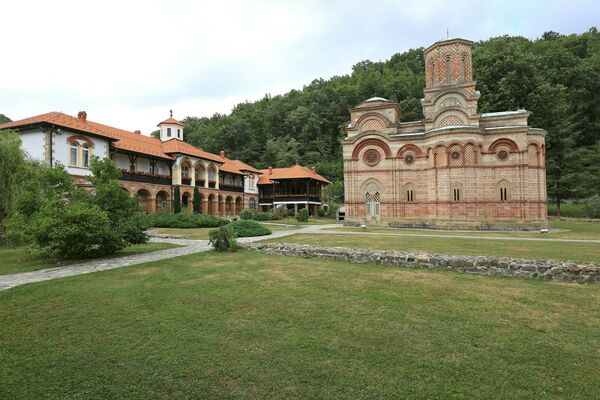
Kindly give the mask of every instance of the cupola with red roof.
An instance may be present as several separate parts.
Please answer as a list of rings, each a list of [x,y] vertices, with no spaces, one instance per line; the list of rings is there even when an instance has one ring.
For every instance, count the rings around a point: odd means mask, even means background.
[[[183,141],[183,132],[185,125],[173,118],[173,112],[174,111],[170,110],[170,117],[167,119],[159,123],[158,126],[160,129],[160,138],[163,142],[175,139]]]

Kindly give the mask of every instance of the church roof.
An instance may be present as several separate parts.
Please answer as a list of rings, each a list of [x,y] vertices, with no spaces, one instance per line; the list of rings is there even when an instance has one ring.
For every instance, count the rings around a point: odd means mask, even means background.
[[[273,180],[282,179],[314,179],[331,185],[331,182],[310,168],[308,168],[297,164],[293,166],[285,168],[272,168],[259,170],[262,174],[259,178],[258,184],[268,184],[273,183]]]

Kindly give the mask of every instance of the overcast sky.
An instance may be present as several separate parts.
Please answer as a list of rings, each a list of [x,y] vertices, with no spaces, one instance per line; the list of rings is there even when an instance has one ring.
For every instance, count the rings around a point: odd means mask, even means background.
[[[209,116],[216,112],[227,113],[239,102],[260,99],[265,93],[280,94],[309,83],[314,79],[350,73],[352,65],[362,60],[385,60],[395,53],[418,47],[425,47],[447,35],[478,41],[505,34],[536,38],[549,29],[565,34],[584,32],[600,22],[600,4],[597,0],[543,1],[443,1],[439,0],[417,1],[325,1],[192,1],[112,1],[36,1],[2,1],[0,23],[0,111],[14,120],[51,111],[60,111],[73,115],[84,109],[91,120],[130,130],[140,129],[148,135],[172,108],[177,119],[189,116]]]

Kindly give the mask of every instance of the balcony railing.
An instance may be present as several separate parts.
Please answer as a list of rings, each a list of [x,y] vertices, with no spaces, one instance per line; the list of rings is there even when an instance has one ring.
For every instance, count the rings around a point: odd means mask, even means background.
[[[145,172],[139,171],[130,171],[121,169],[120,171],[122,175],[119,179],[125,181],[158,184],[167,185],[171,185],[172,180],[170,176],[166,175],[153,174]]]
[[[204,187],[205,181],[206,180],[197,180],[199,179],[195,180],[195,186],[200,187]]]
[[[189,177],[182,177],[181,180],[182,184],[186,185],[190,185],[191,183],[191,178]]]
[[[215,188],[216,186],[216,181],[209,181],[209,188]]]
[[[274,200],[277,202],[293,202],[302,203],[307,201],[314,202],[321,202],[321,198],[318,196],[309,196],[307,199],[307,195],[276,195]],[[259,197],[259,203],[273,203],[273,196],[266,196],[264,197]]]
[[[219,189],[225,191],[238,192],[242,192],[244,191],[244,187],[242,186],[234,185],[230,185],[220,184],[219,187]]]

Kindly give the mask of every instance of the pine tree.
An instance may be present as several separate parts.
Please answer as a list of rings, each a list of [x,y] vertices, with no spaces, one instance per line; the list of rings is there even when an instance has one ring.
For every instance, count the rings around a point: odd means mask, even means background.
[[[173,208],[174,213],[176,213],[176,214],[181,212],[181,198],[180,191],[179,187],[175,187],[174,191]]]
[[[196,187],[194,188],[193,199],[193,209],[194,213],[201,213],[201,204],[200,193],[198,187]]]

